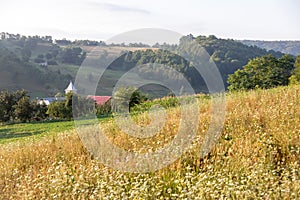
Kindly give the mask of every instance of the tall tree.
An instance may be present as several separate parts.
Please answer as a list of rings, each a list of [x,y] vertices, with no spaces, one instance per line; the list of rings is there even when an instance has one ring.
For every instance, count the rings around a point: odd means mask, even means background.
[[[294,66],[295,66],[295,68],[292,73],[292,75],[289,80],[290,82],[290,84],[300,84],[300,55],[298,55]]]
[[[26,91],[22,89],[22,91],[11,92],[5,91],[1,91],[0,94],[0,121],[5,122],[12,120],[14,120],[14,117],[16,117],[22,121],[26,118],[30,118],[30,113],[29,115],[31,105],[30,104],[29,96],[28,96]]]
[[[12,115],[13,111],[13,106],[15,103],[14,97],[13,94],[12,94],[7,91],[1,91],[0,94],[0,121],[4,122],[9,121]]]
[[[282,85],[288,85],[288,80],[294,67],[294,61],[293,57],[289,55],[285,55],[278,59],[271,55],[267,55],[260,58],[256,58],[249,61],[247,65],[246,65],[241,69],[237,70],[233,75],[229,75],[228,82],[230,85],[229,90],[249,89],[260,88],[270,88]]]
[[[130,111],[133,106],[140,104],[148,99],[147,95],[142,93],[141,91],[134,87],[121,87],[114,93],[113,104],[113,111],[116,112],[125,112],[128,110]]]
[[[13,107],[14,109],[13,116],[19,121],[23,122],[30,121],[32,117],[33,111],[33,107],[28,96],[24,96],[20,98]]]

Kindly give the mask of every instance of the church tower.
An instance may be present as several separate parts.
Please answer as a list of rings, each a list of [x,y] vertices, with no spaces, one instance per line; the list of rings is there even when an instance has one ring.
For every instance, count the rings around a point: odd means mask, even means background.
[[[73,84],[71,80],[68,86],[65,90],[65,94],[67,94],[71,92],[73,93],[77,93],[77,90]]]

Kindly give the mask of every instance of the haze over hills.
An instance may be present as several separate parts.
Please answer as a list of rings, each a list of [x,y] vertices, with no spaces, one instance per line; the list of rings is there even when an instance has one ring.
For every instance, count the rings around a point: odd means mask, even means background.
[[[300,41],[272,41],[254,40],[240,40],[240,42],[249,46],[255,46],[269,50],[279,51],[283,53],[290,54],[296,56],[300,54]]]
[[[43,96],[50,96],[54,95],[58,92],[63,92],[69,81],[74,79],[81,64],[93,47],[98,46],[105,47],[105,52],[100,59],[107,59],[113,54],[120,51],[127,52],[124,56],[119,58],[117,62],[113,62],[107,73],[108,74],[106,83],[111,85],[104,85],[101,90],[106,96],[109,89],[113,84],[125,71],[138,64],[145,64],[149,62],[153,62],[165,64],[178,70],[184,74],[191,82],[198,92],[206,91],[200,76],[195,75],[193,69],[189,67],[189,63],[178,58],[171,53],[163,51],[157,51],[156,49],[162,47],[158,43],[152,47],[144,44],[132,44],[126,45],[122,44],[116,45],[108,45],[101,41],[80,40],[70,41],[65,39],[53,41],[51,36],[39,37],[41,36],[25,36],[2,33],[0,43],[0,78],[1,82],[0,86],[0,90],[7,89],[12,90],[23,89],[28,90],[32,97]],[[247,64],[250,59],[268,54],[272,54],[276,57],[281,57],[283,53],[272,50],[267,50],[254,46],[248,46],[238,41],[227,39],[220,39],[214,36],[199,36],[194,38],[200,45],[204,47],[218,67],[221,73],[225,86],[228,75]],[[87,72],[86,76],[92,82],[96,80],[92,72]],[[177,46],[168,46],[176,51]],[[151,48],[145,52],[146,48]],[[295,46],[299,43],[295,42]]]

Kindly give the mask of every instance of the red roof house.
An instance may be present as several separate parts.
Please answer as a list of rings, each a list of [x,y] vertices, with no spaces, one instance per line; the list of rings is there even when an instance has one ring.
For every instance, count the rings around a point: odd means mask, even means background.
[[[97,105],[103,105],[109,101],[112,97],[110,96],[94,96],[88,95],[90,96],[86,96],[88,97],[86,98],[93,99]]]

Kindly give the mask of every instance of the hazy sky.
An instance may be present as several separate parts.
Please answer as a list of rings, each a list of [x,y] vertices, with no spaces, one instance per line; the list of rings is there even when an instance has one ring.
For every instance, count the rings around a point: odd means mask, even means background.
[[[50,35],[56,38],[105,40],[117,34],[135,29],[144,28],[161,28],[176,31],[182,34],[205,35],[213,34],[222,38],[245,39],[284,40],[300,40],[300,0],[294,0],[184,0],[93,0],[0,0],[1,7],[0,14],[0,32],[19,33],[23,35]]]

